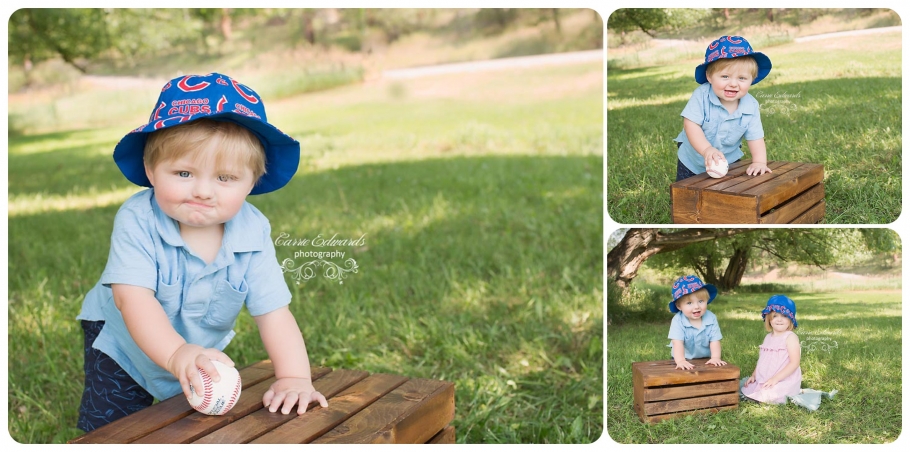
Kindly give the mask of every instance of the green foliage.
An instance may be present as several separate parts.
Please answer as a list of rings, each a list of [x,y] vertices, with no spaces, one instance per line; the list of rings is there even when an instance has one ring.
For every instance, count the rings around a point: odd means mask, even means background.
[[[627,32],[635,30],[640,30],[652,35],[654,31],[666,28],[678,28],[691,25],[710,15],[710,10],[704,9],[640,8],[624,8],[614,11],[608,18],[607,25],[609,29],[618,32]]]
[[[59,56],[82,71],[86,70],[79,60],[97,57],[111,45],[111,34],[106,26],[104,9],[35,9],[25,8],[14,11],[9,20],[8,38],[9,40],[8,53],[10,60],[19,63],[29,60],[33,62]]]

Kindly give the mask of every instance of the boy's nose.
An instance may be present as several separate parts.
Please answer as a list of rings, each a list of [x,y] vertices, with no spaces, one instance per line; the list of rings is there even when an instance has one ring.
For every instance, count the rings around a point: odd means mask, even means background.
[[[197,197],[206,199],[211,197],[213,192],[212,188],[211,183],[204,179],[198,179],[196,183],[193,186],[193,195]]]

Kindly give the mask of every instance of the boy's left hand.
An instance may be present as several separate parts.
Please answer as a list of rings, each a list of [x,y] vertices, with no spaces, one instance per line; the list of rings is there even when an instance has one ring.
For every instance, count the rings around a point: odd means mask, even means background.
[[[263,405],[268,408],[270,412],[277,412],[280,407],[283,414],[289,414],[294,405],[298,403],[297,414],[303,414],[306,410],[309,403],[314,401],[319,402],[322,407],[327,407],[328,405],[325,397],[314,388],[310,379],[302,378],[280,378],[273,383],[269,389],[263,396]]]
[[[752,162],[746,171],[747,175],[757,176],[758,175],[766,173],[764,172],[770,173],[772,172],[770,168],[764,163],[760,162]]]
[[[728,364],[725,362],[718,358],[711,358],[704,364],[709,365],[722,366]]]

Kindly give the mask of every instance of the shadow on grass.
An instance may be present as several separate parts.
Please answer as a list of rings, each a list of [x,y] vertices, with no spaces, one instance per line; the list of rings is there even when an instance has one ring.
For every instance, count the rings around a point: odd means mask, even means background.
[[[753,87],[750,91],[762,105],[762,119],[769,159],[819,163],[825,165],[826,214],[824,222],[846,224],[889,223],[897,219],[901,211],[901,81],[899,77],[844,77],[806,82]],[[610,107],[609,102],[641,99],[646,103],[657,91],[661,95],[689,95],[696,86],[689,77],[667,76],[652,68],[626,71],[609,71],[614,80],[609,86],[608,119],[608,200],[608,213],[614,221],[621,223],[672,223],[669,185],[675,181],[676,147],[673,141],[682,128],[680,114],[688,100],[651,105]],[[748,147],[743,144],[743,149],[749,159]]]
[[[472,431],[458,442],[586,442],[596,440],[602,430],[603,346],[603,263],[602,157],[520,157],[470,157],[357,166],[317,173],[298,174],[286,188],[275,193],[247,198],[270,219],[273,239],[283,232],[294,238],[365,237],[365,247],[277,246],[278,260],[293,259],[297,251],[342,251],[356,260],[359,270],[339,283],[321,274],[300,284],[286,273],[294,298],[291,308],[304,331],[312,364],[456,381],[459,404],[455,422],[459,431]],[[119,206],[23,214],[10,218],[10,310],[19,313],[54,312],[49,324],[73,322],[85,292],[95,283],[106,260],[113,217]],[[24,370],[42,366],[41,356],[81,356],[81,340],[75,327],[61,344],[45,342],[65,333],[54,328],[42,332],[23,322],[10,324],[10,354],[27,360],[11,367],[10,379],[22,394],[66,392],[64,419],[53,424],[74,425],[80,382],[64,390]],[[242,315],[228,352],[240,366],[266,357],[253,323]],[[69,157],[69,163],[80,168],[103,167],[111,183],[122,184],[122,177],[107,156]],[[20,172],[21,181],[43,178],[41,171],[23,156],[11,161],[11,172]],[[10,403],[10,412],[31,411],[28,400],[15,396]],[[558,409],[541,412],[539,407],[553,403],[553,388],[561,388]],[[82,360],[68,358],[65,371],[78,375]],[[17,427],[10,427],[14,438],[25,434]],[[10,193],[26,191],[11,183]],[[10,426],[26,423],[15,416]],[[508,402],[501,406],[485,403],[498,400]],[[75,171],[70,177],[88,182]]]

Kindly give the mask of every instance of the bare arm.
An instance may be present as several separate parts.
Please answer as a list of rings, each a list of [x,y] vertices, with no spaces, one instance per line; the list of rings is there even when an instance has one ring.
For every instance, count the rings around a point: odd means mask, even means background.
[[[773,172],[767,165],[767,155],[766,146],[763,138],[755,140],[747,140],[747,145],[749,148],[752,158],[752,162],[746,172],[749,175],[756,175]]]
[[[202,368],[217,381],[220,377],[210,360],[217,360],[233,366],[233,361],[218,349],[206,349],[197,345],[187,343],[174,329],[152,290],[142,287],[120,284],[111,284],[115,306],[120,310],[129,333],[141,350],[156,364],[172,373],[179,381],[185,396],[190,398],[189,383],[198,388],[202,387],[202,381],[196,369]]]
[[[717,162],[721,162],[726,160],[724,156],[720,151],[713,147],[706,137],[700,124],[695,123],[687,118],[683,118],[684,123],[683,128],[690,143],[699,154],[704,157],[705,163],[707,167],[711,158]]]
[[[705,363],[718,366],[722,366],[727,364],[726,362],[721,360],[721,346],[720,341],[712,341],[709,343],[709,347],[711,354],[711,358]]]
[[[694,368],[694,366],[685,359],[685,351],[684,344],[683,340],[671,339],[673,357],[676,364],[676,368],[686,370]]]
[[[263,404],[275,413],[280,406],[284,414],[288,414],[295,403],[299,401],[298,414],[303,414],[309,402],[318,400],[322,406],[328,406],[325,398],[313,388],[309,362],[304,340],[295,319],[286,306],[269,313],[254,317],[258,327],[263,344],[274,366],[277,380],[263,396]]]

